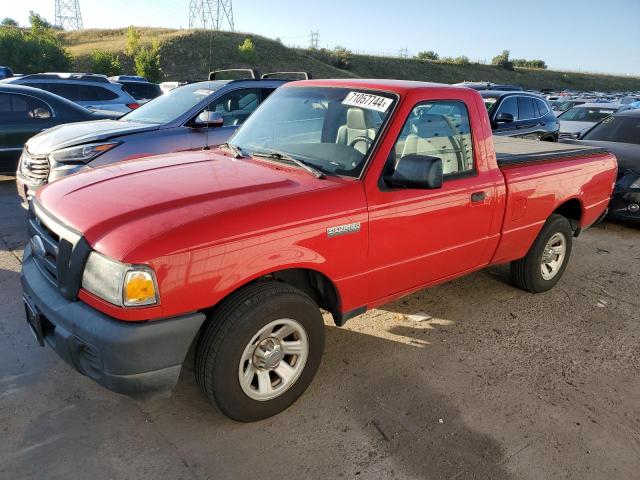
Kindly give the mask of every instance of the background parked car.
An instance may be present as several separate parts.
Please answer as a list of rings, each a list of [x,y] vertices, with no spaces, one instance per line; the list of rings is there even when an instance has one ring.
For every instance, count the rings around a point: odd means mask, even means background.
[[[640,110],[633,109],[620,112],[606,118],[590,129],[578,140],[566,140],[562,142],[602,147],[606,149],[616,156],[618,163],[618,177],[612,198],[609,207],[609,216],[615,218],[627,221],[640,222]]]
[[[555,115],[558,116],[576,106],[584,104],[590,101],[586,99],[572,99],[566,100],[561,99],[550,102],[552,108]]]
[[[109,118],[113,118],[120,115],[112,112],[93,112],[57,95],[38,89],[24,86],[0,84],[0,173],[7,174],[12,174],[16,172],[19,157],[25,142],[31,137],[51,127],[65,123]],[[33,170],[35,176],[39,168],[34,163]]]
[[[560,115],[558,119],[560,123],[560,138],[577,138],[588,129],[605,118],[615,113],[623,108],[623,105],[618,103],[586,103],[574,107]]]
[[[25,85],[46,90],[61,96],[89,109],[118,111],[123,114],[139,107],[138,101],[122,89],[122,85],[111,81],[103,75],[67,73],[48,73],[42,74],[25,75],[4,80],[3,82],[12,84]]]
[[[44,183],[51,182],[82,169],[134,158],[185,150],[200,149],[208,145],[218,145],[225,142],[265,98],[286,81],[281,79],[220,80],[192,83],[178,88],[157,98],[118,120],[99,122],[90,122],[58,127],[33,137],[27,142],[17,177],[18,191],[25,199]],[[46,163],[46,168],[33,172],[28,167],[30,160],[34,158]]]
[[[13,77],[13,72],[11,68],[4,66],[0,66],[0,79],[3,79]]]
[[[495,135],[516,137],[547,141],[557,141],[558,137],[559,125],[548,101],[539,95],[516,91],[490,91],[479,91],[483,98],[488,111],[492,129]]]
[[[144,77],[134,76],[116,76],[114,77],[109,77],[110,80],[120,84],[124,90],[137,100],[141,105],[163,94],[160,85],[147,81]]]
[[[453,85],[469,88],[480,91],[488,90],[509,91],[523,91],[523,88],[520,86],[505,84],[497,84],[490,82],[461,82]]]

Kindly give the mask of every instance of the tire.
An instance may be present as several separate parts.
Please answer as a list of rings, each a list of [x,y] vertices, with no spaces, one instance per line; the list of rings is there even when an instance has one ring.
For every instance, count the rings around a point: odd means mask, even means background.
[[[514,284],[521,289],[534,293],[540,293],[550,290],[561,278],[567,266],[571,254],[573,233],[570,222],[566,217],[556,214],[552,214],[547,221],[525,257],[511,263],[511,277]],[[546,248],[550,242],[555,250],[553,254],[549,252],[544,258]],[[561,246],[565,252],[560,256]],[[550,260],[547,262],[543,266],[543,260]]]
[[[275,282],[260,282],[245,287],[224,300],[214,311],[201,334],[195,354],[195,373],[197,382],[208,399],[230,418],[243,422],[252,422],[272,416],[291,406],[307,389],[319,367],[324,347],[325,333],[323,319],[318,307],[308,295],[292,286]],[[295,354],[284,353],[292,351],[299,352]]]

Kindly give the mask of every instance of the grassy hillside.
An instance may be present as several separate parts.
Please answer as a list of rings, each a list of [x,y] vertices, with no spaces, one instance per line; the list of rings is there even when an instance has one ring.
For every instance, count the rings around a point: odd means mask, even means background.
[[[196,31],[147,28],[141,28],[141,43],[148,44],[155,40],[160,41],[162,66],[167,80],[190,80],[205,79],[209,69],[209,52],[211,43],[211,68],[253,67],[262,72],[292,70],[296,71],[303,70],[311,72],[315,78],[343,78],[348,77],[408,79],[446,83],[454,83],[467,80],[518,84],[530,89],[553,88],[568,88],[580,90],[640,90],[640,78],[527,69],[508,71],[498,67],[478,64],[452,65],[406,59],[358,55],[352,55],[350,70],[342,70],[308,55],[306,51],[287,47],[276,41],[252,34],[225,32]],[[126,43],[126,29],[88,30],[62,33],[64,42],[76,59],[77,69],[88,70],[88,56],[95,48],[119,53],[126,70],[132,71],[131,60],[123,54]],[[255,45],[253,58],[242,58],[237,48],[246,38],[251,38]]]

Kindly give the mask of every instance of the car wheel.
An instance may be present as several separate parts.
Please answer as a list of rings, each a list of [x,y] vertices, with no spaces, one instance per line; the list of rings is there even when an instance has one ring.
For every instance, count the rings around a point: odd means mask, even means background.
[[[324,323],[318,307],[308,295],[292,286],[275,282],[261,282],[247,286],[229,297],[216,309],[207,323],[198,343],[195,360],[195,373],[198,384],[210,401],[218,406],[223,413],[235,420],[246,422],[259,420],[275,415],[292,405],[309,386],[319,366],[324,348]]]
[[[567,265],[571,252],[573,234],[569,220],[564,216],[552,214],[547,221],[525,257],[511,263],[511,275],[513,283],[520,288],[535,293],[545,292],[552,288],[561,278]]]

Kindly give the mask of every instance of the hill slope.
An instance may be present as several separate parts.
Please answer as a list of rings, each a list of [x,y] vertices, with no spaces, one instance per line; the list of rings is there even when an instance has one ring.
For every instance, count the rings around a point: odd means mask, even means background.
[[[261,72],[280,71],[310,71],[315,78],[343,78],[348,77],[408,79],[446,83],[454,83],[466,80],[518,84],[530,89],[553,88],[567,88],[581,90],[627,91],[640,89],[640,78],[607,75],[525,69],[510,71],[497,67],[479,64],[453,65],[407,59],[359,55],[353,55],[350,60],[351,65],[349,71],[340,69],[310,56],[305,50],[289,48],[276,41],[256,35],[232,32],[219,32],[140,28],[142,44],[148,44],[155,40],[160,41],[162,67],[167,80],[190,80],[205,79],[210,68],[231,68],[235,67],[256,68]],[[126,29],[88,30],[62,33],[64,43],[76,59],[78,69],[85,70],[89,67],[88,55],[95,49],[107,50],[120,54],[126,70],[132,71],[131,60],[123,54],[126,44]],[[243,58],[237,48],[246,38],[251,38],[255,46],[253,58]],[[211,63],[208,57],[211,45]]]

